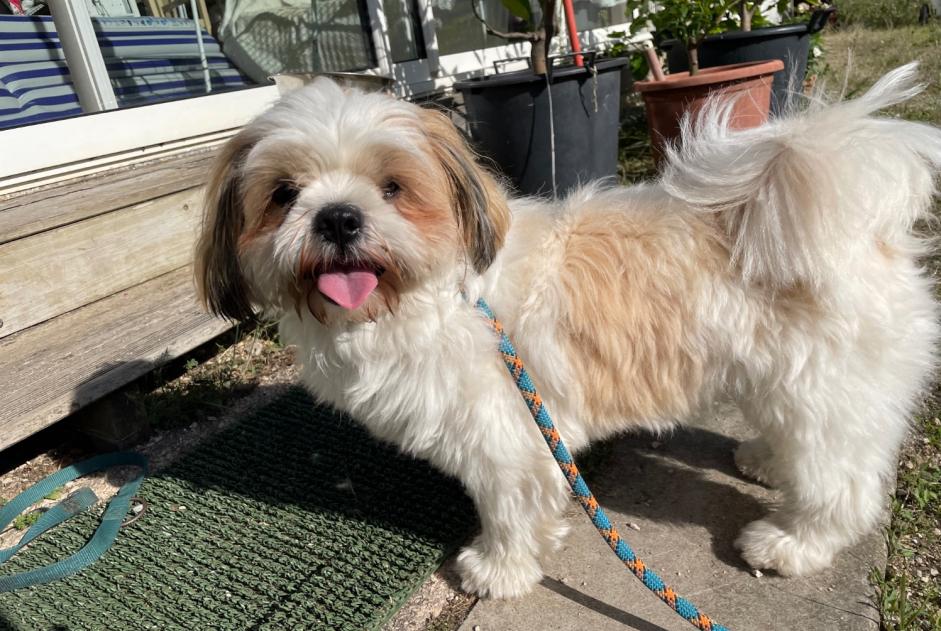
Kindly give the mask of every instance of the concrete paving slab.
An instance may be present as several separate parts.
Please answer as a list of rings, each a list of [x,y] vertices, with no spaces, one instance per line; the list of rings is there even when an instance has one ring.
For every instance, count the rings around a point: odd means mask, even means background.
[[[775,630],[877,631],[880,617],[872,604],[873,590],[867,578],[873,566],[884,567],[886,554],[881,534],[876,532],[839,556],[835,566],[813,577],[788,579],[769,573],[756,578],[732,546],[741,527],[765,514],[774,503],[775,492],[743,478],[736,470],[732,456],[734,446],[751,435],[737,411],[727,405],[716,407],[716,413],[668,437],[635,436],[617,440],[605,462],[585,477],[620,532],[643,560],[680,594],[732,630]],[[546,577],[531,595],[511,601],[482,600],[475,606],[459,631],[600,631],[632,629],[639,631],[682,631],[693,628],[652,595],[615,557],[574,501],[567,517],[574,528],[559,554],[545,565]]]

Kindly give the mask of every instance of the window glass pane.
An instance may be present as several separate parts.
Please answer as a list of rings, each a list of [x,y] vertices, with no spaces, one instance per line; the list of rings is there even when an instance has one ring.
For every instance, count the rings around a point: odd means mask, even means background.
[[[313,0],[313,27],[316,52],[312,72],[361,70],[377,66],[369,23],[368,12],[365,0]],[[251,0],[251,4],[256,4],[255,0]]]
[[[576,26],[579,31],[588,30],[629,22],[626,16],[626,3],[622,0],[574,0],[573,4],[576,20]]]
[[[465,52],[472,50],[507,45],[507,40],[487,35],[482,24],[474,14],[469,0],[432,0],[439,54],[444,55]],[[509,32],[522,29],[519,21],[504,8],[499,0],[483,0],[479,4],[483,16],[494,30]]]
[[[388,27],[388,33],[393,63],[397,63],[424,58],[425,54],[424,42],[420,17],[416,0],[383,0],[383,9]]]
[[[227,0],[226,15],[221,28],[224,50],[258,81],[276,73],[305,73],[360,70],[376,66],[365,0]]]

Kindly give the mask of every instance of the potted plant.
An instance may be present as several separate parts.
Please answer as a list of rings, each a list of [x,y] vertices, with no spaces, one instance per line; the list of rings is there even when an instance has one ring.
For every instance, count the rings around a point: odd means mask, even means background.
[[[471,137],[480,152],[493,160],[522,194],[561,194],[583,182],[617,174],[617,141],[619,124],[621,67],[627,63],[626,59],[597,60],[592,53],[583,53],[584,66],[575,65],[573,56],[562,56],[568,65],[557,65],[549,53],[553,37],[557,31],[557,0],[501,0],[513,19],[509,29],[498,29],[480,13],[477,0],[472,0],[475,12],[489,34],[513,41],[527,41],[530,45],[530,69],[508,72],[457,82],[454,87],[462,93]]]
[[[667,33],[684,43],[689,71],[669,74],[663,80],[635,82],[635,89],[643,95],[655,161],[662,161],[664,146],[678,137],[680,121],[687,111],[695,115],[712,95],[718,94],[732,99],[730,121],[731,127],[740,128],[758,126],[766,121],[769,113],[773,74],[784,68],[780,60],[745,63],[709,68],[700,68],[699,49],[705,38],[719,30],[729,11],[737,6],[739,0],[659,0],[655,7],[647,0],[627,0],[627,10],[635,15],[630,30],[635,33],[650,22],[660,34]]]
[[[783,109],[791,93],[801,91],[807,68],[812,36],[825,26],[833,9],[825,5],[823,0],[803,0],[795,4],[794,0],[778,0],[775,5],[782,23],[773,26],[762,11],[762,2],[754,0],[738,0],[726,16],[721,25],[722,32],[707,36],[699,46],[699,65],[704,68],[761,60],[780,59],[785,65],[784,71],[776,74],[773,81],[771,111],[775,114]],[[668,67],[671,73],[688,70],[687,54],[681,41],[675,39],[662,42],[661,47],[666,51]]]

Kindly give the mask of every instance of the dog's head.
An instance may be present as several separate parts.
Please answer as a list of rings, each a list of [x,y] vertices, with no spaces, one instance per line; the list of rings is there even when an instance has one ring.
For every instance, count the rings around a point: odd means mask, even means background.
[[[371,320],[394,308],[401,295],[464,265],[481,272],[490,265],[506,233],[509,213],[501,187],[479,164],[445,114],[381,95],[343,89],[325,78],[310,85],[288,95],[229,141],[218,158],[208,186],[206,216],[196,255],[197,282],[204,302],[213,313],[237,320],[249,317],[257,307],[277,314],[288,309],[307,310],[321,322]]]

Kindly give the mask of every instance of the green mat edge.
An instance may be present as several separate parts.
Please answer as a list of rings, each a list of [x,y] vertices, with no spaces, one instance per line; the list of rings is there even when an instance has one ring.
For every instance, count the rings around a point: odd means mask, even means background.
[[[421,581],[415,589],[402,591],[393,602],[393,606],[389,613],[382,618],[372,627],[370,631],[377,631],[381,629],[400,611],[411,597],[413,595],[418,592],[427,581],[444,563],[450,557],[463,545],[463,542],[453,546],[453,547],[442,554],[440,558],[436,560],[429,571],[422,575]]]

